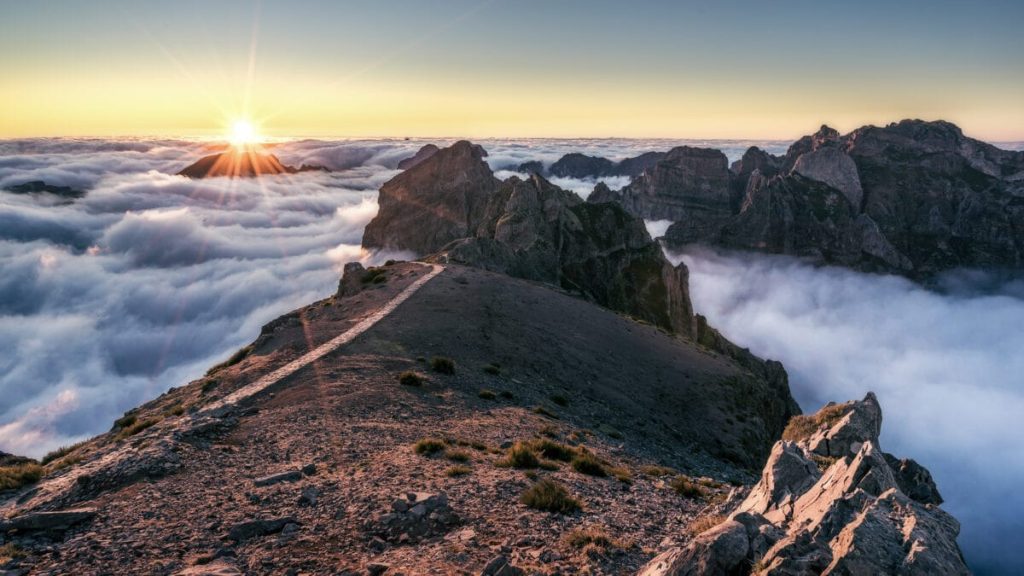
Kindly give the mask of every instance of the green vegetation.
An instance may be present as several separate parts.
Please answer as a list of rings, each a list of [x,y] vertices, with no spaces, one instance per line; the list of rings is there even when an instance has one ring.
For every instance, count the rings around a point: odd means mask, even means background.
[[[483,371],[488,374],[498,376],[496,375],[500,375],[501,370],[500,365],[495,363],[492,363],[484,366]]]
[[[677,473],[674,469],[668,467],[653,465],[644,465],[639,468],[640,472],[646,476],[655,477],[669,476]]]
[[[481,389],[478,393],[478,397],[482,399],[489,400],[493,400],[497,398],[497,394],[493,391],[488,389]]]
[[[73,452],[85,444],[87,443],[85,441],[66,446],[60,447],[48,453],[40,460],[40,464],[45,465],[62,458]]]
[[[372,267],[364,272],[360,280],[364,284],[380,284],[387,281],[386,270],[381,267]]]
[[[471,455],[467,452],[463,450],[449,448],[446,449],[444,454],[445,458],[454,462],[458,462],[463,463],[467,462],[471,460]]]
[[[162,419],[155,417],[152,417],[141,420],[133,420],[132,424],[122,428],[117,435],[117,439],[121,439],[133,436],[149,428],[158,423]]]
[[[633,480],[631,471],[626,466],[622,466],[618,467],[613,467],[608,469],[609,473],[620,482],[627,484],[632,484]]]
[[[422,386],[425,380],[423,376],[414,371],[404,371],[398,376],[399,384],[404,386],[417,387]]]
[[[707,495],[707,491],[703,486],[684,475],[679,475],[671,481],[670,485],[676,493],[682,496],[693,499],[704,499]]]
[[[212,391],[220,385],[219,381],[215,379],[208,379],[201,384],[200,390],[200,394],[203,395],[207,394]]]
[[[536,414],[550,418],[555,419],[560,419],[557,415],[543,406],[539,405],[533,408],[532,411]]]
[[[224,369],[235,365],[239,363],[249,356],[254,348],[251,344],[238,350],[227,360],[214,366],[207,371],[206,376],[210,376]]]
[[[842,404],[833,404],[824,407],[815,414],[811,415],[798,415],[791,418],[783,432],[782,439],[789,441],[800,441],[808,438],[820,429],[830,427],[840,420],[850,410],[849,406]]]
[[[559,394],[553,394],[548,397],[552,402],[558,405],[563,407],[568,406],[569,402],[568,398],[566,396]]]
[[[471,474],[472,470],[470,467],[463,465],[455,465],[448,468],[445,472],[446,476],[451,477],[459,477]]]
[[[517,469],[532,469],[537,468],[541,463],[529,445],[522,442],[516,442],[513,446],[508,449],[506,458],[498,462],[499,466],[516,468]]]
[[[584,474],[597,477],[606,477],[607,473],[602,463],[596,456],[589,452],[581,449],[578,454],[573,458],[571,464],[573,469],[578,472]]]
[[[446,443],[442,440],[431,437],[419,439],[414,446],[415,453],[425,456],[432,456],[446,449]]]
[[[521,496],[521,501],[527,506],[538,510],[566,514],[581,510],[581,503],[569,494],[568,490],[562,485],[550,479],[541,479],[528,488]]]
[[[624,549],[630,547],[612,537],[602,528],[595,526],[584,528],[574,529],[562,539],[569,546],[573,548],[581,549],[589,547],[595,548],[603,552],[611,548]]]
[[[503,399],[510,400],[514,399],[514,396],[512,392],[507,390],[502,390],[504,391],[499,392],[499,396]]]
[[[25,462],[23,463],[0,467],[0,490],[14,490],[36,482],[43,476],[43,470],[42,466],[34,462]]]
[[[443,374],[454,374],[455,370],[455,363],[451,358],[440,356],[431,358],[431,369],[436,372]]]
[[[569,446],[546,439],[539,439],[530,443],[532,448],[546,458],[570,463],[577,454],[577,450]]]
[[[113,430],[117,430],[126,428],[135,424],[137,420],[137,416],[133,414],[127,413],[126,414],[114,421]]]
[[[694,536],[698,535],[719,524],[727,518],[723,515],[715,515],[702,516],[696,519],[687,526],[687,532]]]
[[[597,428],[600,432],[614,439],[623,439],[624,437],[621,431],[610,425],[606,424],[602,424]]]

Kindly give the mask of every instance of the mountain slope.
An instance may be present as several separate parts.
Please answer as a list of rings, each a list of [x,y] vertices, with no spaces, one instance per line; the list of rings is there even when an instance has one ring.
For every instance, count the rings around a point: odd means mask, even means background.
[[[231,408],[210,410],[219,400],[367,318],[429,270],[413,264],[395,264],[366,272],[352,265],[338,295],[271,322],[249,351],[200,380],[174,390],[131,413],[111,431],[53,462],[41,484],[8,500],[1,511],[23,528],[6,536],[29,554],[20,564],[34,572],[90,573],[104,565],[135,573],[204,573],[204,565],[251,574],[353,570],[384,562],[406,573],[479,569],[500,554],[519,567],[545,569],[591,566],[598,574],[637,570],[666,539],[686,538],[685,524],[716,494],[724,494],[723,480],[750,480],[795,407],[783,380],[771,380],[722,355],[540,284],[452,265],[350,343]],[[524,492],[544,478],[559,483],[583,503],[583,511],[560,515],[533,509],[519,501]],[[528,441],[543,458],[543,469],[522,470],[506,465],[510,443]],[[601,529],[622,549],[585,549],[565,537],[575,529]],[[433,494],[412,499],[431,508],[441,520],[420,521],[396,503],[410,492]],[[675,471],[714,477],[680,495],[672,485],[689,486]],[[418,455],[414,446],[424,437],[441,440],[436,456]],[[78,516],[25,520],[42,510],[78,510]],[[432,370],[428,362],[439,355],[453,360],[454,374]],[[419,386],[401,386],[399,375],[415,370],[424,378]],[[589,454],[590,466],[569,464],[558,459]]]

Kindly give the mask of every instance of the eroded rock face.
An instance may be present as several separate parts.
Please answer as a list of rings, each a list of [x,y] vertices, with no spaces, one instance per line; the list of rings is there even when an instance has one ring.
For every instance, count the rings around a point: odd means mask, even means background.
[[[514,177],[500,183],[483,161],[478,147],[463,141],[443,150],[385,184],[381,190],[379,215],[366,227],[363,242],[364,247],[410,250],[420,255],[433,254],[432,259],[470,265],[515,276],[554,284],[578,293],[606,307],[618,310],[688,336],[692,335],[693,317],[687,286],[685,266],[673,267],[647,232],[642,221],[613,203],[586,203],[573,193],[561,189],[536,174],[525,180]]]
[[[882,413],[873,393],[861,401],[828,406],[812,416],[804,416],[783,436],[797,439],[780,441],[773,450],[759,482],[724,522],[702,533],[684,548],[669,550],[654,560],[642,573],[650,575],[727,574],[969,574],[956,541],[960,524],[936,505],[942,501],[927,471],[911,460],[898,460],[880,450],[878,442]]]
[[[495,178],[484,160],[483,150],[465,140],[439,151],[426,160],[405,171],[383,185],[378,196],[379,212],[365,229],[362,244],[366,248],[401,250],[411,251],[420,256],[434,253],[452,241],[470,236],[480,223],[487,204],[500,182]]]
[[[950,123],[907,120],[884,127],[866,126],[844,136],[826,126],[794,143],[782,160],[752,148],[732,168],[733,213],[724,218],[708,213],[681,218],[669,215],[677,223],[666,233],[666,243],[675,248],[694,243],[789,254],[864,270],[893,272],[919,278],[959,266],[1020,267],[1024,258],[1024,153],[1002,150],[964,136],[960,129]],[[632,211],[643,214],[644,207],[636,205],[624,190],[622,204]],[[679,184],[663,182],[661,195],[684,189]]]
[[[727,157],[720,151],[683,146],[671,150],[620,192],[622,205],[631,213],[646,219],[666,219],[676,221],[686,220],[695,223],[710,224],[732,215],[730,185],[730,176]]]

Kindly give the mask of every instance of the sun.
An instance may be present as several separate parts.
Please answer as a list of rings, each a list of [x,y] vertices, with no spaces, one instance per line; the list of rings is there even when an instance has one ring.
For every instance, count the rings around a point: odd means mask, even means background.
[[[260,141],[260,137],[253,123],[247,120],[237,120],[232,123],[230,131],[229,140],[231,144],[237,147],[244,147],[250,145],[256,144]]]

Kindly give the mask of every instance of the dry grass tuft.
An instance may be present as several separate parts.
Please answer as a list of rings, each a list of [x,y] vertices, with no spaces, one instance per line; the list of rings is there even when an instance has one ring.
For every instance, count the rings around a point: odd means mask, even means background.
[[[521,496],[521,501],[527,506],[534,509],[556,513],[567,514],[582,509],[581,503],[576,498],[572,497],[564,486],[550,479],[541,479],[528,488]]]

